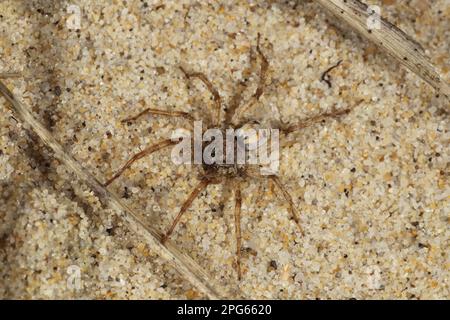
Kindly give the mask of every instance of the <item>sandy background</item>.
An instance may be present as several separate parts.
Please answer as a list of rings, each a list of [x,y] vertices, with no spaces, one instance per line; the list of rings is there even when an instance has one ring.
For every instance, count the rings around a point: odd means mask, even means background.
[[[301,215],[305,232],[303,238],[289,218],[288,206],[268,182],[247,181],[243,187],[243,279],[238,283],[233,267],[235,244],[232,194],[221,208],[224,192],[220,186],[209,187],[188,211],[171,239],[224,286],[239,287],[246,298],[359,298],[449,298],[449,216],[450,210],[448,101],[436,96],[431,88],[325,14],[311,1],[83,1],[0,1],[0,72],[20,71],[24,79],[8,80],[9,86],[77,160],[103,182],[133,153],[183,127],[185,122],[148,117],[127,127],[119,121],[148,107],[202,113],[211,103],[209,94],[198,82],[188,83],[177,66],[206,73],[227,103],[238,82],[248,78],[248,95],[258,82],[257,67],[249,68],[249,50],[255,47],[258,32],[262,35],[261,46],[270,63],[269,82],[259,109],[248,117],[292,123],[324,111],[352,106],[359,100],[365,101],[341,120],[322,123],[286,138],[282,152],[280,176],[292,195]],[[0,101],[0,298],[204,298],[138,238],[132,234],[110,210],[103,208],[98,199],[60,164],[35,136],[16,121],[4,100]],[[147,215],[147,220],[164,231],[197,181],[195,170],[187,166],[173,167],[167,152],[160,152],[136,165],[110,187],[126,204]],[[381,5],[383,14],[420,42],[449,81],[450,5],[446,0],[383,1],[372,2]],[[320,80],[321,73],[340,60],[344,62],[331,73],[332,88]],[[70,30],[76,17],[66,11],[70,4],[80,9],[80,30]]]

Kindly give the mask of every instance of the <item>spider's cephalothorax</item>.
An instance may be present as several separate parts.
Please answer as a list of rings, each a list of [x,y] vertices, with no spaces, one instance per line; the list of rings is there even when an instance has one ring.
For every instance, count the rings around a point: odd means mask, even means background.
[[[163,243],[169,238],[183,215],[189,208],[194,200],[211,184],[226,183],[232,183],[235,197],[235,207],[236,259],[237,278],[241,279],[241,234],[240,219],[242,198],[240,184],[249,178],[264,177],[269,179],[281,192],[284,199],[289,205],[289,209],[293,220],[302,232],[298,213],[291,196],[281,182],[276,174],[259,175],[259,165],[237,162],[237,153],[238,145],[237,140],[233,140],[235,145],[232,151],[236,158],[231,162],[222,162],[202,163],[196,166],[198,170],[198,183],[180,209],[178,214],[169,228],[161,238]],[[222,101],[220,95],[213,85],[203,73],[187,71],[183,68],[179,68],[188,80],[198,79],[203,83],[212,95],[214,102],[213,115],[212,119],[200,119],[208,123],[208,128],[218,128],[226,137],[226,129],[243,129],[254,124],[255,122],[243,120],[243,116],[252,108],[257,105],[264,91],[269,63],[260,48],[260,36],[258,36],[256,51],[261,62],[258,85],[256,90],[247,103],[241,104],[240,94],[242,90],[232,98],[222,117]],[[132,156],[105,184],[106,187],[116,179],[136,161],[161,149],[177,144],[179,140],[165,139]],[[333,110],[331,112],[320,114],[302,121],[296,124],[279,128],[281,134],[286,135],[322,121],[328,118],[335,118],[348,113],[351,109]],[[191,113],[176,111],[167,111],[158,109],[148,108],[135,116],[124,120],[125,123],[135,120],[146,114],[183,118],[191,122],[198,121]],[[227,142],[224,142],[223,150],[227,150]],[[204,151],[207,145],[202,145],[200,151]],[[240,90],[244,84],[239,83]]]
[[[248,177],[247,171],[256,171],[260,166],[256,163],[251,163],[249,155],[249,150],[252,144],[252,139],[255,140],[257,135],[256,131],[252,131],[253,134],[247,134],[251,130],[244,131],[244,127],[237,127],[230,125],[230,127],[221,129],[219,130],[221,142],[220,140],[221,147],[213,150],[208,153],[208,150],[211,146],[210,142],[202,142],[201,152],[204,158],[199,169],[199,178],[206,177],[224,177],[229,179],[238,178],[244,178]],[[209,157],[211,160],[207,161]]]

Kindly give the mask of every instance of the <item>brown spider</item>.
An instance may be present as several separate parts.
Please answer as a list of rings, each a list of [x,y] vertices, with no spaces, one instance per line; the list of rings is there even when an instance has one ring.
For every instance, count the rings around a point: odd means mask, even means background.
[[[239,281],[241,277],[241,227],[240,222],[242,198],[240,183],[249,178],[257,178],[253,173],[255,168],[248,164],[235,164],[204,164],[197,165],[199,182],[182,205],[177,216],[161,239],[162,244],[170,237],[183,215],[190,207],[193,202],[208,185],[233,182],[235,201],[234,213],[235,217],[236,251],[236,267]],[[236,121],[257,104],[264,91],[269,63],[267,59],[260,49],[260,35],[258,35],[256,51],[261,61],[258,86],[256,90],[247,103],[241,106],[241,96],[244,84],[239,82],[239,88],[231,100],[225,111],[224,119],[222,119],[222,100],[218,92],[212,84],[203,73],[195,72],[189,72],[180,67],[187,80],[198,79],[204,84],[213,97],[215,113],[211,120],[206,118],[207,128],[216,128],[224,132],[227,128],[236,129],[241,128],[248,123],[244,120]],[[108,186],[119,177],[136,161],[164,148],[174,145],[179,142],[172,139],[165,139],[132,156],[104,185]],[[348,113],[351,109],[338,110],[334,109],[330,112],[320,114],[289,126],[282,125],[279,129],[282,134],[286,135],[320,122],[330,117],[335,118]],[[195,117],[190,113],[178,111],[166,111],[158,109],[148,108],[135,116],[122,120],[123,124],[134,121],[143,116],[149,114],[153,115],[184,118],[189,121],[196,121]],[[298,213],[291,196],[278,177],[273,174],[259,177],[268,177],[280,191],[287,202],[294,221],[303,235]]]

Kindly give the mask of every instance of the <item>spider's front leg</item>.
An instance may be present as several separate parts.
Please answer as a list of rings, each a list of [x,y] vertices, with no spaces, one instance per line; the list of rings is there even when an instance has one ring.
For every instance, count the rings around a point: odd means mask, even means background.
[[[268,176],[275,184],[280,190],[283,196],[288,203],[289,205],[293,220],[294,220],[297,225],[299,229],[301,234],[303,235],[304,233],[300,223],[300,219],[295,205],[291,196],[278,177],[274,175],[270,175],[272,176]]]
[[[218,91],[209,80],[206,76],[205,74],[197,72],[188,72],[182,67],[180,67],[180,69],[183,73],[187,79],[196,78],[200,80],[201,80],[213,97],[213,98],[215,102],[216,114],[213,120],[213,122],[217,128],[220,124],[221,115],[222,103],[220,95]]]
[[[242,72],[242,76],[245,80],[240,80],[234,90],[234,93],[230,100],[230,101],[225,111],[225,127],[229,127],[233,122],[235,115],[239,108],[242,100],[244,91],[247,87],[247,80],[250,76],[254,67],[254,65],[257,61],[257,58],[252,49],[249,49],[249,64]]]
[[[138,160],[159,150],[172,145],[178,143],[178,141],[174,141],[170,139],[166,139],[159,142],[147,148],[131,157],[119,170],[116,174],[107,181],[104,185],[106,187],[123,174],[124,171],[129,168],[132,164]],[[135,116],[130,117],[125,119],[120,122],[125,123],[137,120],[143,116],[148,114],[164,116],[173,117],[180,117],[192,121],[196,120],[190,113],[178,111],[169,111],[151,108],[147,108]]]

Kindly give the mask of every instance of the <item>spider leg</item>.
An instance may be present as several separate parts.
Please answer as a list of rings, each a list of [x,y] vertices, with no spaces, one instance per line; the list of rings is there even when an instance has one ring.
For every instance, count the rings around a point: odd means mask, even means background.
[[[260,35],[258,32],[257,47],[257,51],[260,57],[262,62],[261,61],[260,77],[257,89],[254,95],[255,99],[259,101],[259,99],[263,93],[266,81],[268,68],[269,68],[269,63],[267,59],[263,53],[260,48]]]
[[[170,139],[166,139],[159,142],[147,148],[131,157],[121,168],[117,173],[106,182],[104,184],[105,187],[112,183],[115,180],[122,175],[124,171],[128,169],[132,164],[138,160],[159,150],[174,144],[178,142]]]
[[[257,46],[256,50],[261,60],[261,64],[259,76],[259,80],[257,88],[255,92],[252,96],[249,102],[242,107],[239,111],[236,116],[239,117],[246,112],[255,106],[264,92],[265,84],[266,86],[267,73],[269,66],[268,60],[263,53],[260,48],[260,35],[258,32]]]
[[[317,123],[324,121],[328,118],[338,118],[341,116],[348,114],[351,110],[349,109],[345,109],[341,110],[335,110],[317,115],[303,120],[298,123],[284,127],[281,130],[283,133],[288,134],[311,126]]]
[[[178,111],[167,111],[158,109],[148,108],[147,108],[135,116],[128,118],[124,119],[120,122],[125,123],[132,121],[134,121],[145,115],[149,114],[166,116],[171,117],[180,117],[193,121],[195,120],[193,116],[190,113]]]
[[[229,105],[226,109],[225,116],[225,127],[229,127],[232,123],[233,118],[237,109],[242,98],[242,95],[246,86],[245,86],[244,82],[239,82],[234,94],[231,99]]]
[[[281,191],[285,200],[289,203],[290,209],[293,219],[299,228],[301,234],[303,235],[303,230],[300,224],[299,214],[298,213],[294,203],[291,196],[278,177],[274,175],[270,176],[269,177]]]
[[[214,123],[218,126],[220,122],[220,118],[222,106],[222,103],[220,95],[218,91],[203,73],[196,72],[192,72],[192,73],[186,71],[184,68],[180,67],[181,71],[183,72],[187,79],[196,78],[202,81],[205,86],[206,86],[208,90],[212,95],[215,102],[216,112],[215,119]]]
[[[245,81],[239,81],[237,85],[233,95],[227,108],[225,112],[225,127],[230,126],[237,110],[241,102],[243,93],[247,86]],[[257,59],[253,51],[254,50],[249,50],[249,59],[250,63],[242,72],[243,77],[248,78],[250,75]]]
[[[336,119],[340,117],[348,114],[357,106],[365,100],[359,100],[355,105],[350,108],[339,110],[333,108],[332,111],[323,113],[303,120],[296,124],[291,125],[280,129],[281,132],[288,134],[308,127],[326,120],[328,118],[332,118]]]
[[[241,270],[241,211],[242,201],[241,190],[239,184],[236,186],[235,193],[235,224],[236,246],[236,265],[238,276],[238,280],[240,281],[242,277]]]
[[[188,198],[184,203],[175,219],[174,220],[171,226],[168,230],[165,235],[162,236],[161,242],[164,244],[173,232],[176,226],[185,212],[187,211],[199,194],[207,188],[207,186],[213,182],[210,178],[202,178],[201,180],[191,193]]]
[[[13,72],[9,72],[11,73],[0,73],[0,79],[16,78],[20,78],[22,75],[19,73]]]

